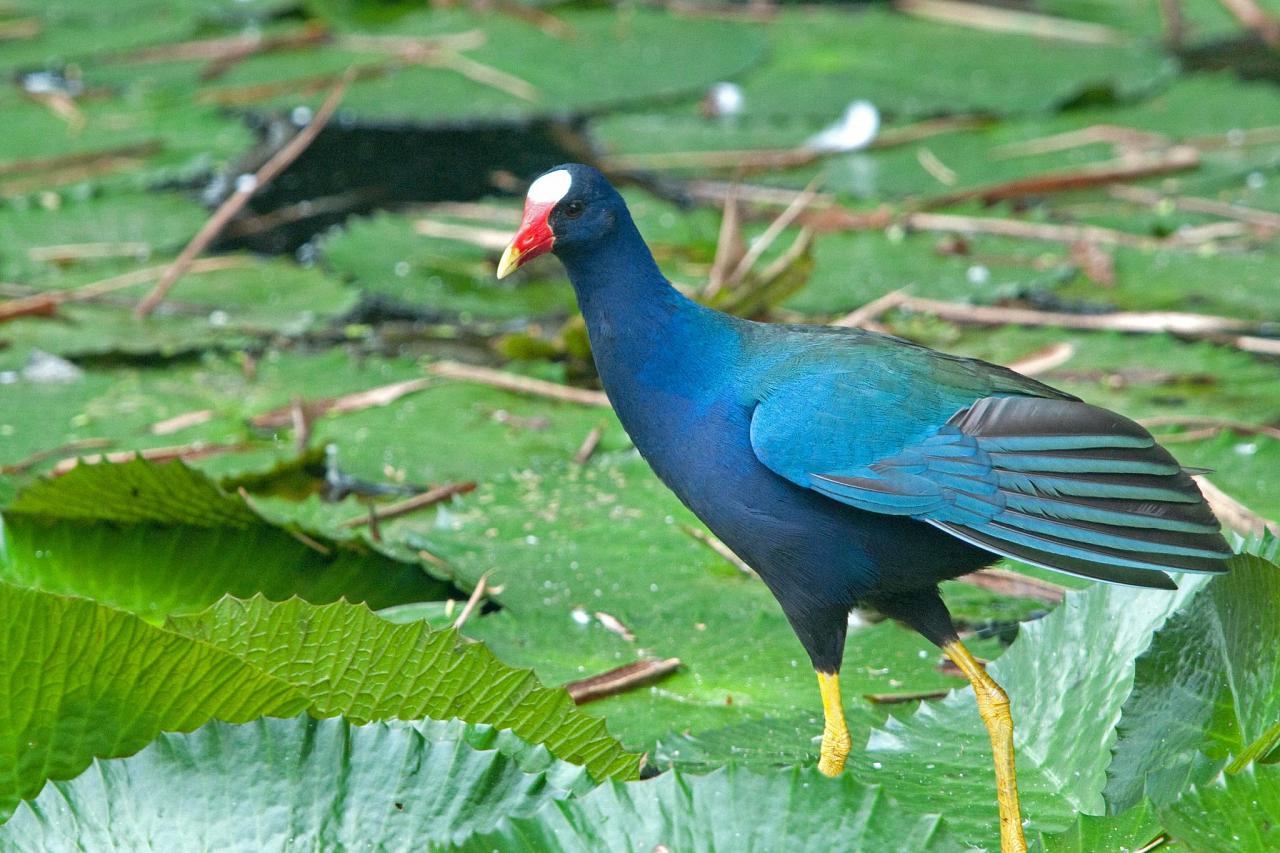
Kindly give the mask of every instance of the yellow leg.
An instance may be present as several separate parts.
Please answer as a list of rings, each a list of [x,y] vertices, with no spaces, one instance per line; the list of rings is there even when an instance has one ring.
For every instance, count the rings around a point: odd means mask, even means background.
[[[958,639],[943,645],[944,652],[969,680],[974,689],[980,714],[988,730],[992,744],[997,787],[1002,853],[1025,853],[1027,847],[1023,831],[1016,777],[1012,718],[1006,693],[979,662]]]
[[[825,721],[818,768],[825,776],[834,777],[841,773],[851,749],[851,740],[844,714],[840,690],[838,673],[829,673],[817,672],[822,699]]]

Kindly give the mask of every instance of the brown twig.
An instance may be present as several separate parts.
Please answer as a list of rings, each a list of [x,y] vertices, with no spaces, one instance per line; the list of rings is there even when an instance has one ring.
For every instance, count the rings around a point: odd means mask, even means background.
[[[150,428],[150,432],[154,435],[168,435],[195,426],[209,422],[216,416],[213,409],[205,409],[183,413],[153,424]]]
[[[929,148],[922,146],[917,148],[916,153],[917,161],[921,167],[939,182],[946,186],[954,186],[957,181],[957,176],[955,172],[944,164]]]
[[[867,303],[833,322],[832,325],[851,328],[860,328],[878,330],[882,328],[876,321],[887,312],[903,304],[909,297],[906,289],[900,289],[885,294]]]
[[[917,17],[987,31],[1010,33],[1089,44],[1121,44],[1127,40],[1119,31],[1103,25],[1019,10],[1002,8],[957,0],[895,0],[894,7],[897,11]]]
[[[596,618],[605,629],[619,636],[627,642],[632,643],[636,642],[636,637],[630,629],[618,619],[609,613],[597,610],[594,614]]]
[[[725,281],[728,286],[733,287],[741,283],[763,254],[789,226],[793,224],[813,203],[818,194],[816,188],[822,179],[821,176],[814,178],[796,198],[770,223],[766,229],[751,245]]]
[[[1167,196],[1155,190],[1134,186],[1121,185],[1110,188],[1110,195],[1114,198],[1133,203],[1153,206],[1162,203],[1172,204],[1176,209],[1188,212],[1199,213],[1235,220],[1270,230],[1280,231],[1280,213],[1258,209],[1216,200],[1189,196]]]
[[[267,186],[308,148],[333,115],[346,92],[352,78],[349,72],[334,87],[310,122],[274,154],[251,179],[241,185],[225,200],[179,255],[152,291],[140,302],[135,311],[136,316],[144,317],[150,314],[197,257],[209,246],[222,230],[256,193]]]
[[[0,41],[29,39],[38,36],[43,28],[40,19],[35,17],[28,17],[0,22]]]
[[[370,408],[385,406],[407,395],[423,390],[432,384],[431,379],[419,378],[376,387],[333,398],[326,398],[303,403],[311,418],[334,414],[348,414]],[[288,427],[294,423],[294,407],[292,403],[255,416],[250,421],[253,426],[265,429]]]
[[[1159,240],[1100,226],[1030,222],[1021,220],[925,212],[919,212],[903,216],[902,223],[908,230],[968,234],[987,234],[997,236],[1007,236],[1049,242],[1072,244],[1087,242],[1098,245],[1117,245],[1135,248],[1150,249],[1161,245]]]
[[[707,298],[715,296],[724,286],[730,274],[746,253],[746,247],[742,232],[741,208],[736,194],[731,194],[724,201],[715,255],[708,276],[708,282],[703,291],[703,296]]]
[[[964,324],[995,325],[1049,326],[1085,330],[1104,330],[1135,333],[1166,333],[1196,337],[1210,337],[1217,334],[1247,329],[1255,324],[1233,318],[1178,312],[1116,312],[1105,314],[1076,314],[1021,308],[961,304],[902,295],[891,303],[885,302],[885,309],[893,307],[930,314],[945,320]]]
[[[370,515],[363,515],[348,519],[338,525],[344,528],[358,528],[369,524],[371,520],[382,522],[401,517],[435,505],[459,495],[468,493],[474,490],[477,485],[473,480],[439,486],[407,499],[378,509]]]
[[[564,402],[603,407],[611,406],[604,392],[581,389],[498,370],[446,360],[442,360],[431,364],[427,369],[431,374],[444,378],[481,384],[517,393],[543,397]]]
[[[1166,47],[1175,52],[1181,48],[1184,42],[1185,30],[1182,8],[1182,0],[1159,0],[1162,23],[1162,39]]]
[[[354,83],[380,78],[388,74],[397,67],[397,63],[388,60],[352,65],[345,74],[328,73],[288,79],[203,90],[197,96],[198,102],[229,108],[244,107],[268,99],[286,95],[304,97],[321,93],[343,84],[344,80]]]
[[[305,454],[310,442],[312,427],[312,417],[301,398],[294,398],[290,408],[290,417],[295,451],[301,456]]]
[[[1259,435],[1280,440],[1280,428],[1265,425],[1251,424],[1235,420],[1210,416],[1196,416],[1173,415],[1169,416],[1158,416],[1139,420],[1140,424],[1150,430],[1165,427],[1212,428],[1218,431],[1229,431],[1249,435]]]
[[[1035,351],[1012,362],[1008,362],[1005,366],[1012,370],[1028,376],[1037,376],[1059,367],[1071,360],[1076,352],[1075,346],[1069,342],[1058,342]]]
[[[572,461],[577,465],[585,465],[595,453],[600,443],[605,429],[599,425],[592,428],[585,437],[583,441],[573,456]]]
[[[165,272],[167,266],[158,266],[134,271],[75,288],[45,292],[21,298],[0,302],[0,323],[24,316],[53,314],[60,305],[92,300],[117,291],[146,284],[156,280]],[[239,256],[203,259],[193,262],[189,271],[196,273],[205,273],[245,266],[254,263],[251,259]]]
[[[989,156],[998,159],[1053,153],[1094,144],[1107,144],[1123,151],[1161,149],[1169,147],[1169,139],[1161,134],[1118,125],[1098,124],[1084,128],[1004,145],[992,149]]]
[[[748,576],[757,577],[756,572],[741,558],[717,537],[699,528],[689,524],[681,524],[680,529],[696,541],[704,545],[739,571]]]
[[[331,40],[332,36],[328,29],[314,23],[309,23],[299,32],[285,33],[265,38],[261,35],[240,37],[243,42],[231,46],[223,55],[211,57],[205,67],[200,71],[199,78],[202,83],[222,77],[237,64],[251,57],[271,53],[303,49],[323,44]]]
[[[662,678],[678,669],[681,664],[680,658],[673,658],[662,660],[642,660],[584,679],[565,683],[564,688],[578,705],[619,694]]]
[[[926,209],[947,206],[963,201],[978,200],[985,204],[1042,195],[1093,188],[1125,181],[1189,170],[1198,167],[1200,160],[1198,150],[1192,146],[1180,145],[1162,151],[1137,154],[1092,164],[1068,171],[1044,173],[1001,183],[947,193],[924,200],[920,206]]]
[[[1246,130],[1234,130],[1223,133],[1193,137],[1185,140],[1184,144],[1193,146],[1202,151],[1242,148],[1256,146],[1267,146],[1280,143],[1280,126],[1268,126]]]
[[[74,96],[64,92],[49,92],[45,93],[23,92],[26,98],[43,106],[68,124],[70,131],[74,134],[78,134],[84,129],[86,122],[84,115],[76,101]]]
[[[658,152],[610,155],[597,159],[605,171],[667,170],[694,169],[733,170],[737,172],[752,172],[792,168],[811,164],[840,152],[824,152],[801,145],[797,147],[670,152]],[[899,127],[883,129],[867,148],[878,150],[908,144],[939,135],[987,126],[991,121],[988,117],[963,115],[931,119]]]
[[[57,170],[88,165],[104,160],[133,159],[143,158],[159,152],[162,147],[160,140],[150,140],[144,142],[128,144],[107,149],[63,155],[25,159],[0,163],[0,176]]]
[[[1264,9],[1254,0],[1220,0],[1221,4],[1245,27],[1255,32],[1264,43],[1273,48],[1280,47],[1280,20]]]
[[[503,251],[512,240],[512,232],[467,224],[445,222],[424,218],[415,220],[413,227],[416,233],[423,236],[458,241],[490,251]]]
[[[36,246],[27,248],[27,256],[32,261],[62,264],[85,260],[126,257],[136,257],[149,254],[151,250],[150,244],[142,242],[122,242],[114,243],[101,242]]]
[[[110,446],[114,441],[106,438],[91,438],[68,442],[55,448],[35,452],[17,462],[0,466],[0,475],[10,476],[24,473],[40,463],[50,459],[83,450],[100,449]]]
[[[946,697],[950,691],[945,689],[939,690],[928,690],[893,693],[867,693],[862,695],[866,700],[874,704],[897,704],[938,699]]]
[[[118,172],[135,170],[142,166],[143,162],[142,158],[124,157],[94,159],[84,164],[70,166],[18,178],[13,178],[0,183],[0,196],[23,194],[39,190],[48,190],[65,185],[87,181],[91,179]]]
[[[207,444],[200,441],[187,445],[130,450],[84,456],[74,456],[60,460],[50,472],[55,476],[63,475],[80,464],[96,465],[104,463],[111,464],[125,464],[140,458],[148,461],[160,463],[178,460],[188,461],[229,452],[236,452],[248,449],[249,445],[243,443],[225,444]]]
[[[1059,604],[1065,596],[1066,589],[1053,583],[1014,572],[1000,569],[983,569],[954,579],[958,582],[1008,597],[1035,599],[1049,604]]]
[[[1280,537],[1280,523],[1262,516],[1219,488],[1201,474],[1193,477],[1210,507],[1224,526],[1246,537],[1257,537],[1268,531]]]
[[[452,624],[453,630],[461,630],[485,595],[488,589],[488,579],[490,572],[486,572],[481,575],[466,602],[462,610]]]

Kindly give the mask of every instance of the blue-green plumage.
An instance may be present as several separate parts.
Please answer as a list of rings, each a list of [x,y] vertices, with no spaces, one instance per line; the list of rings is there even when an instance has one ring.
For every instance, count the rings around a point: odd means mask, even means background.
[[[1059,570],[1116,582],[1172,588],[1165,571],[1222,571],[1229,549],[1190,475],[1136,423],[1003,368],[943,354],[897,339],[858,330],[753,323],[715,312],[680,295],[659,271],[620,198],[597,171],[581,166],[565,166],[573,181],[546,220],[580,301],[603,386],[636,446],[662,480],[725,542],[754,567],[775,594],[820,672],[839,669],[848,611],[856,603],[870,604],[941,642],[955,636],[936,584],[1007,556]]]

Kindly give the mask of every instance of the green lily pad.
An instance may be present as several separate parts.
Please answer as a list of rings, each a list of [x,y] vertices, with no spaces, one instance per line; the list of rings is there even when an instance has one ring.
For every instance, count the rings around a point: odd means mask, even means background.
[[[166,734],[131,758],[101,761],[73,781],[51,783],[37,799],[24,805],[0,831],[0,845],[9,850],[44,850],[69,844],[120,851],[195,845],[211,849],[265,849],[286,843],[318,847],[354,847],[372,843],[385,847],[413,847],[456,840],[489,828],[501,818],[528,814],[547,801],[565,798],[594,784],[584,769],[551,759],[545,749],[535,750],[509,733],[453,721],[385,722],[355,726],[342,719],[317,720],[306,717],[262,720],[237,726],[214,722],[190,734]],[[244,820],[245,797],[251,797],[259,820]]]

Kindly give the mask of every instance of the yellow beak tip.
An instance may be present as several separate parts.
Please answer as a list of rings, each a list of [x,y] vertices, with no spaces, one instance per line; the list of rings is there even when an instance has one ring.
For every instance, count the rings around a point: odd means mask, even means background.
[[[497,267],[496,274],[497,279],[502,279],[509,275],[519,266],[521,254],[514,246],[508,246],[501,257]]]

